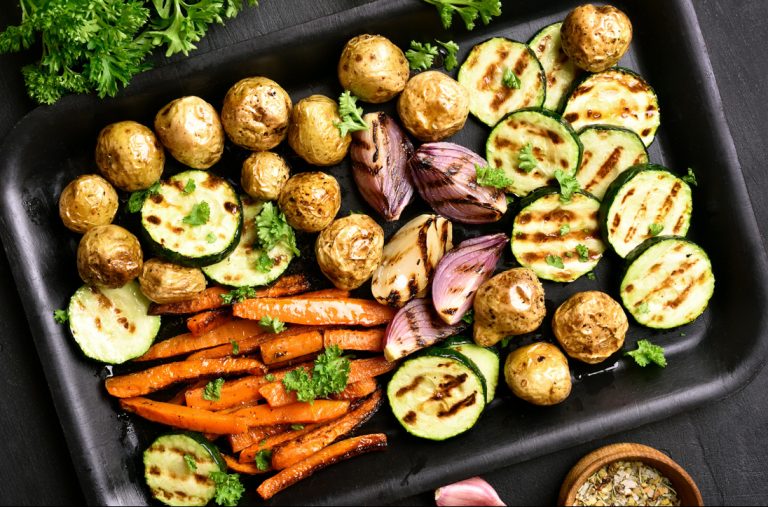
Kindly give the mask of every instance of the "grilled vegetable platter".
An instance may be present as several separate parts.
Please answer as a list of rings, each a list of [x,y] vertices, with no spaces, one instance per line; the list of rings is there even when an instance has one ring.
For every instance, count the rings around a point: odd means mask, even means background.
[[[268,76],[249,76],[233,84],[217,105],[195,96],[179,97],[159,109],[151,126],[128,119],[104,126],[93,143],[98,174],[85,174],[67,184],[59,198],[63,224],[80,237],[76,268],[83,284],[54,318],[70,327],[73,341],[89,359],[116,366],[101,388],[115,398],[117,409],[153,423],[157,433],[142,454],[148,496],[168,505],[235,505],[250,485],[266,500],[335,462],[387,447],[386,434],[366,432],[365,422],[379,410],[389,412],[410,436],[438,442],[482,426],[482,413],[490,403],[507,404],[510,392],[524,402],[545,407],[563,402],[573,390],[573,364],[597,365],[620,361],[667,366],[662,347],[641,339],[634,350],[624,342],[630,326],[662,330],[688,325],[702,315],[714,291],[714,274],[705,250],[687,238],[695,196],[696,174],[654,164],[647,151],[661,124],[658,96],[640,74],[616,65],[632,41],[631,21],[614,7],[582,5],[564,20],[542,28],[526,43],[497,35],[469,49],[460,63],[455,42],[416,42],[403,49],[380,34],[360,34],[347,42],[338,57],[339,96],[293,96]],[[578,291],[548,307],[547,289],[589,278],[606,255],[626,264],[611,292]],[[469,121],[487,126],[486,150],[480,154],[450,140]],[[329,170],[348,159],[355,188],[344,188]],[[364,210],[344,209],[342,194],[356,191],[368,205]],[[551,322],[553,340],[542,338],[542,327]],[[225,152],[239,153],[238,166],[233,168]]]

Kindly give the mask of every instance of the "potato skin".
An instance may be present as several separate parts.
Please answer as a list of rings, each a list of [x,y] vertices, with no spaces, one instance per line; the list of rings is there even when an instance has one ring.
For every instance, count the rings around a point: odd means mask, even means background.
[[[139,240],[131,233],[122,227],[110,224],[99,226],[89,229],[81,239],[77,251],[77,266],[80,277],[86,284],[111,288],[119,288],[137,277],[142,272],[143,256]]]
[[[202,291],[206,288],[206,279],[201,269],[185,267],[153,257],[144,263],[139,278],[140,287],[145,296],[154,302],[161,304],[177,302],[189,299]]]
[[[530,345],[521,347],[511,352],[505,361],[504,372],[506,383],[515,395],[524,400],[533,404],[545,406],[558,404],[566,399],[571,392],[572,384],[567,358],[556,346],[545,342],[539,342]]]
[[[438,141],[450,137],[462,129],[467,119],[469,112],[469,93],[462,85],[447,75],[437,71],[427,71],[417,75],[408,82],[398,101],[397,108],[401,120],[406,129],[419,140],[426,142]]]
[[[316,259],[323,274],[339,289],[350,290],[358,288],[370,278],[382,259],[384,240],[384,234],[382,228],[369,216],[362,214],[353,214],[336,220],[319,234],[315,246]]]
[[[600,72],[616,65],[629,48],[633,32],[631,22],[624,12],[610,5],[598,6],[587,4],[574,8],[567,16],[561,28],[561,37],[563,50],[579,68],[592,72]]]
[[[306,172],[292,176],[286,183],[280,195],[278,205],[285,215],[287,221],[293,228],[307,232],[318,232],[325,228],[332,222],[339,210],[341,203],[341,192],[339,184],[334,177],[322,172]]]
[[[385,37],[378,35],[362,34],[348,41],[343,50],[338,65],[338,77],[343,88],[350,91],[362,101],[373,103],[382,103],[391,99],[404,89],[410,75],[409,65],[402,50]]]
[[[270,150],[279,144],[285,138],[291,114],[292,102],[287,92],[276,81],[263,77],[249,77],[238,82],[230,88],[225,97],[221,114],[221,122],[226,133],[232,142],[244,148],[256,151]]]
[[[163,147],[151,129],[134,121],[123,121],[108,125],[102,129],[98,136],[95,154],[96,163],[102,175],[117,188],[124,191],[131,192],[148,188],[160,178],[164,169],[165,157]]]
[[[196,169],[208,169],[219,161],[223,155],[224,145],[224,132],[217,112],[213,106],[199,97],[193,96],[187,96],[175,100],[166,105],[157,113],[154,123],[155,131],[161,142],[168,150],[174,158],[183,164]]]
[[[552,323],[554,334],[563,349],[569,357],[591,364],[596,364],[602,362],[622,347],[628,327],[628,320],[620,304],[603,292],[595,291],[587,291],[574,294],[556,310]]]
[[[288,130],[288,143],[295,152],[308,163],[319,166],[331,166],[340,163],[346,155],[351,141],[351,134],[341,137],[339,129],[334,124],[341,122],[336,101],[322,95],[313,95],[299,101],[294,108],[291,117],[291,123]]]
[[[118,195],[110,183],[99,175],[90,174],[80,176],[68,184],[63,190],[59,199],[59,214],[65,226],[74,232],[83,233],[96,226],[110,224],[115,217],[118,207]]]
[[[283,187],[290,176],[290,168],[282,157],[272,152],[253,152],[243,163],[241,174],[241,185],[246,193],[255,199],[268,201],[278,199]]]
[[[492,346],[508,336],[528,333],[537,329],[542,323],[546,313],[543,286],[534,272],[526,268],[514,268],[498,274],[486,281],[479,287],[473,304],[475,318],[473,338],[478,345],[485,347]]]

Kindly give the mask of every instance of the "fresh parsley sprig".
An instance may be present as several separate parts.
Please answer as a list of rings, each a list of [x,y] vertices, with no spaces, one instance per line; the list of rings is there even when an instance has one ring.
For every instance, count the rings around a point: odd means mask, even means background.
[[[259,321],[259,325],[267,329],[272,333],[276,334],[285,331],[286,327],[285,323],[277,318],[273,318],[269,316],[263,316]]]
[[[150,196],[160,194],[160,182],[158,181],[148,188],[144,190],[136,191],[131,194],[128,200],[128,211],[131,213],[136,213],[140,211],[146,199]]]
[[[325,349],[315,360],[311,376],[305,368],[298,368],[286,374],[282,381],[287,391],[296,391],[298,401],[308,402],[340,392],[346,387],[348,381],[350,366],[350,360],[342,355],[342,350],[337,346],[333,345]]]
[[[411,70],[427,70],[433,66],[435,57],[437,57],[439,53],[439,49],[430,43],[421,43],[412,40],[410,44],[410,49],[404,54],[409,62],[409,66]]]
[[[546,255],[545,262],[551,266],[560,269],[564,269],[564,263],[562,257],[552,254]]]
[[[458,64],[458,60],[457,55],[460,48],[459,48],[458,44],[451,40],[446,42],[443,42],[439,40],[435,40],[439,45],[443,47],[445,54],[443,64],[445,70],[450,71],[454,69]]]
[[[243,301],[243,300],[255,297],[256,296],[256,292],[254,288],[245,286],[247,287],[241,287],[234,289],[227,293],[220,296],[222,300],[223,304],[228,305]]]
[[[356,106],[358,98],[349,91],[344,91],[340,96],[338,101],[339,105],[339,114],[341,118],[341,122],[333,123],[339,130],[341,137],[345,137],[350,132],[368,130],[369,126],[362,117],[363,113],[363,109]]]
[[[503,189],[513,185],[513,180],[506,175],[503,169],[499,168],[493,168],[489,166],[483,167],[475,164],[477,185],[486,186]]]
[[[447,30],[451,26],[454,14],[458,14],[466,26],[467,30],[473,30],[475,26],[478,16],[485,25],[489,24],[492,18],[501,14],[501,0],[423,0],[427,3],[435,6],[439,13],[443,25]]]
[[[691,186],[697,186],[698,184],[697,180],[696,175],[692,168],[688,168],[687,170],[687,174],[682,177],[682,180]]]
[[[210,219],[210,206],[206,201],[202,201],[193,205],[193,206],[189,214],[182,219],[182,222],[188,225],[195,226],[205,225]]]
[[[56,309],[53,313],[54,321],[59,324],[63,324],[68,322],[69,318],[68,310],[64,309]]]
[[[218,401],[221,396],[221,390],[225,382],[224,378],[218,378],[212,381],[211,381],[204,387],[202,396],[204,400],[213,401]]]
[[[276,245],[281,242],[291,249],[294,254],[299,257],[300,253],[296,245],[295,232],[287,222],[284,214],[271,202],[265,202],[259,214],[256,218],[257,236],[260,246],[264,252],[269,252]],[[259,259],[259,265],[266,265],[263,259]]]
[[[520,89],[521,83],[519,78],[511,68],[508,68],[504,73],[502,79],[502,84],[508,88],[513,89]]]
[[[236,507],[245,490],[239,478],[239,474],[228,474],[225,472],[215,471],[208,474],[215,484],[215,495],[214,500],[218,505],[228,507]]]
[[[580,185],[577,179],[572,175],[566,173],[560,169],[557,169],[554,175],[560,186],[560,202],[567,203],[571,202],[573,194],[581,189]]]
[[[533,147],[531,143],[527,143],[518,153],[518,168],[523,171],[529,173],[534,170],[537,166],[538,162],[533,151]]]
[[[666,367],[667,363],[664,353],[664,349],[660,346],[654,344],[648,340],[642,339],[637,342],[637,349],[632,351],[628,351],[623,355],[632,357],[639,366],[644,367],[652,363],[654,363],[661,367]]]
[[[258,451],[254,457],[254,460],[257,468],[261,471],[266,471],[271,469],[271,465],[272,449],[263,449]]]

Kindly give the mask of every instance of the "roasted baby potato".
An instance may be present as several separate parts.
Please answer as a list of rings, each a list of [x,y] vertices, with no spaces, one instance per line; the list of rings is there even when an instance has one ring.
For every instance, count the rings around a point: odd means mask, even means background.
[[[536,405],[553,405],[564,401],[571,393],[572,383],[567,358],[556,346],[543,342],[539,342],[526,346],[520,347],[509,354],[504,364],[504,375],[507,384],[514,394],[524,400]]]
[[[336,101],[322,95],[313,95],[299,101],[293,109],[290,126],[288,132],[288,142],[292,149],[302,158],[310,164],[321,166],[329,166],[337,164],[343,160],[347,153],[351,140],[351,135],[341,136],[336,124],[341,122]]]
[[[83,233],[95,226],[111,224],[115,216],[118,208],[118,197],[116,191],[108,181],[97,175],[92,174],[81,176],[69,183],[61,193],[59,201],[59,214],[65,226],[74,232]]]
[[[509,336],[525,334],[535,330],[541,325],[546,313],[543,286],[533,271],[526,268],[515,268],[498,274],[486,281],[479,287],[473,304],[475,318],[473,334],[474,341],[480,346],[489,347]]]
[[[198,268],[184,267],[158,258],[154,258],[144,262],[139,279],[141,290],[148,299],[160,304],[171,303],[189,299],[206,289],[206,281],[203,272]]]
[[[595,291],[575,293],[556,310],[552,323],[554,334],[567,355],[575,359],[591,364],[602,362],[622,347],[628,327],[628,320],[620,304],[603,292]]]
[[[217,112],[211,104],[196,96],[187,96],[175,100],[166,105],[157,113],[154,123],[155,131],[161,142],[176,160],[190,167],[198,169],[208,169],[221,159],[224,148],[224,132]]]
[[[287,92],[277,83],[265,77],[249,77],[238,82],[230,88],[225,97],[221,117],[223,127],[232,142],[244,148],[256,151],[270,150],[279,144],[286,136],[291,114],[292,102]]]
[[[362,214],[353,214],[336,220],[328,227],[322,230],[316,241],[315,250],[317,261],[322,272],[337,288],[348,290],[356,289],[369,279],[381,261],[383,251],[384,235],[382,228],[369,216]]]
[[[437,71],[427,71],[417,75],[408,82],[398,101],[397,108],[401,120],[406,129],[419,140],[426,142],[438,141],[449,137],[461,130],[465,123],[469,113],[469,93],[462,85],[447,75]]]
[[[119,189],[129,192],[148,188],[159,179],[163,171],[165,159],[163,147],[151,129],[134,121],[124,121],[111,124],[102,129],[98,136],[95,154],[96,163],[102,175],[113,185]]]
[[[290,168],[282,157],[272,152],[253,152],[243,163],[241,174],[241,184],[245,192],[255,199],[269,201],[278,199],[281,191],[290,176]]]
[[[391,99],[404,90],[410,74],[409,64],[402,50],[385,37],[378,35],[363,34],[355,37],[347,42],[343,50],[338,66],[338,77],[343,88],[350,91],[363,101],[373,103],[382,103]]]
[[[341,192],[339,184],[334,177],[322,172],[306,172],[292,176],[286,183],[281,192],[278,203],[291,227],[307,232],[317,232],[322,230],[332,222],[339,210],[341,202]]]
[[[600,72],[616,65],[628,49],[632,38],[632,24],[624,12],[610,5],[597,6],[589,4],[576,7],[568,14],[561,28],[562,49],[578,67],[591,72]]]
[[[143,256],[139,240],[131,233],[122,227],[110,224],[94,227],[88,230],[80,241],[77,252],[77,266],[80,277],[86,284],[111,288],[119,288],[137,277],[141,272],[143,261]]]

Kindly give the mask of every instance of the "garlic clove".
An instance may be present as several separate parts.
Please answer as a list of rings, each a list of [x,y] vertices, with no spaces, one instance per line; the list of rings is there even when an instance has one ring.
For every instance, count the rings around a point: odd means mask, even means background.
[[[473,477],[468,479],[451,484],[438,488],[435,492],[435,500],[437,506],[506,506],[500,498],[492,486],[487,482],[479,477]]]

